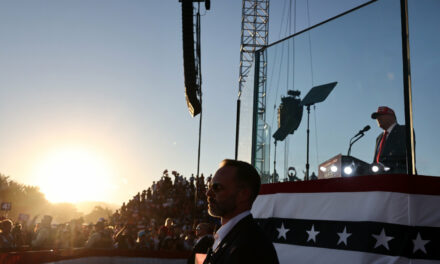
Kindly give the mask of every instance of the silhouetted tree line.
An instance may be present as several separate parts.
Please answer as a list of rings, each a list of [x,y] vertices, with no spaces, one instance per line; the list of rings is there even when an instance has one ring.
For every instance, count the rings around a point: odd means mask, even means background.
[[[19,219],[20,214],[29,215],[30,217],[46,215],[51,215],[56,223],[62,223],[67,222],[71,220],[82,217],[85,223],[96,222],[101,217],[107,217],[113,213],[113,211],[107,208],[100,206],[95,207],[90,213],[85,215],[81,212],[79,212],[75,205],[70,203],[51,203],[46,199],[44,195],[37,186],[31,186],[18,183],[10,179],[11,178],[0,173],[0,203],[5,202],[11,203],[11,211],[2,211],[0,215],[7,217],[15,221]]]

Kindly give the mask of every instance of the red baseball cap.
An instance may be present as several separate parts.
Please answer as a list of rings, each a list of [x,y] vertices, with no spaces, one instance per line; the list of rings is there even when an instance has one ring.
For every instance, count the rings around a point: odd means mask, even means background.
[[[395,112],[390,108],[386,106],[379,106],[377,112],[372,113],[371,117],[372,119],[376,119],[378,115],[388,115],[386,114],[390,115],[390,114],[395,116]]]

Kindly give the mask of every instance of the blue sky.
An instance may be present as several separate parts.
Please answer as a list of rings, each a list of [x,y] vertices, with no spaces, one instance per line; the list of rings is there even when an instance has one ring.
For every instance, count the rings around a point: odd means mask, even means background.
[[[184,96],[180,2],[176,1],[62,0],[15,1],[0,1],[0,125],[0,172],[22,183],[42,186],[43,182],[34,172],[60,149],[81,149],[94,155],[113,175],[100,178],[96,182],[91,178],[72,177],[66,172],[49,179],[54,185],[65,186],[72,184],[101,184],[104,191],[99,195],[84,196],[84,199],[104,200],[121,203],[159,179],[164,169],[175,170],[188,177],[197,171],[198,118],[189,116]],[[212,10],[202,17],[202,61],[204,102],[201,172],[207,174],[214,173],[220,161],[234,156],[236,101],[238,85],[241,14],[241,1],[235,0],[212,1]],[[343,0],[335,1],[309,0],[310,23],[314,24],[366,1]],[[286,8],[290,1],[272,0],[270,8],[270,43],[289,34],[286,28]],[[310,25],[306,15],[306,1],[297,1],[297,31]],[[423,78],[415,79],[414,83],[423,84]],[[364,126],[353,126],[353,133]],[[66,169],[75,165],[74,160]],[[428,4],[438,5],[434,0]],[[431,64],[438,65],[438,59]],[[430,55],[421,53],[420,57]]]
[[[198,119],[189,116],[184,96],[181,30],[181,9],[179,1],[88,1],[1,1],[0,6],[0,30],[2,37],[0,46],[0,118],[3,128],[0,133],[1,143],[0,155],[1,173],[8,175],[15,180],[26,184],[41,185],[41,180],[33,175],[35,168],[47,154],[59,149],[75,147],[85,149],[104,159],[114,172],[113,176],[101,181],[112,181],[113,188],[108,189],[107,195],[92,198],[121,202],[151,185],[152,181],[160,179],[163,169],[176,170],[187,176],[196,172]],[[206,174],[213,173],[222,159],[233,156],[234,144],[235,103],[238,73],[241,5],[238,1],[224,1],[212,4],[212,10],[203,17],[203,46],[204,102],[205,106],[201,169]],[[65,176],[60,175],[52,180],[62,187]]]

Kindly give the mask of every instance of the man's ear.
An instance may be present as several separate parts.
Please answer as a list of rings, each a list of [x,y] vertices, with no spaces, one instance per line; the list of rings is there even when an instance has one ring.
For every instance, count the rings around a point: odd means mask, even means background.
[[[239,191],[238,196],[239,202],[243,202],[246,201],[246,202],[251,200],[251,192],[250,188],[243,188]]]

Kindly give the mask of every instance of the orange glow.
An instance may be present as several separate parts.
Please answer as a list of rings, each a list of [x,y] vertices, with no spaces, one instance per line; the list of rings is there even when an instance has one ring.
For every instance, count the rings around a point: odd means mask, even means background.
[[[41,190],[49,201],[54,202],[66,202],[95,201],[103,201],[109,198],[112,190],[116,189],[114,172],[109,163],[105,160],[103,156],[82,146],[70,146],[57,149],[44,156],[38,163],[34,172],[34,178]]]

